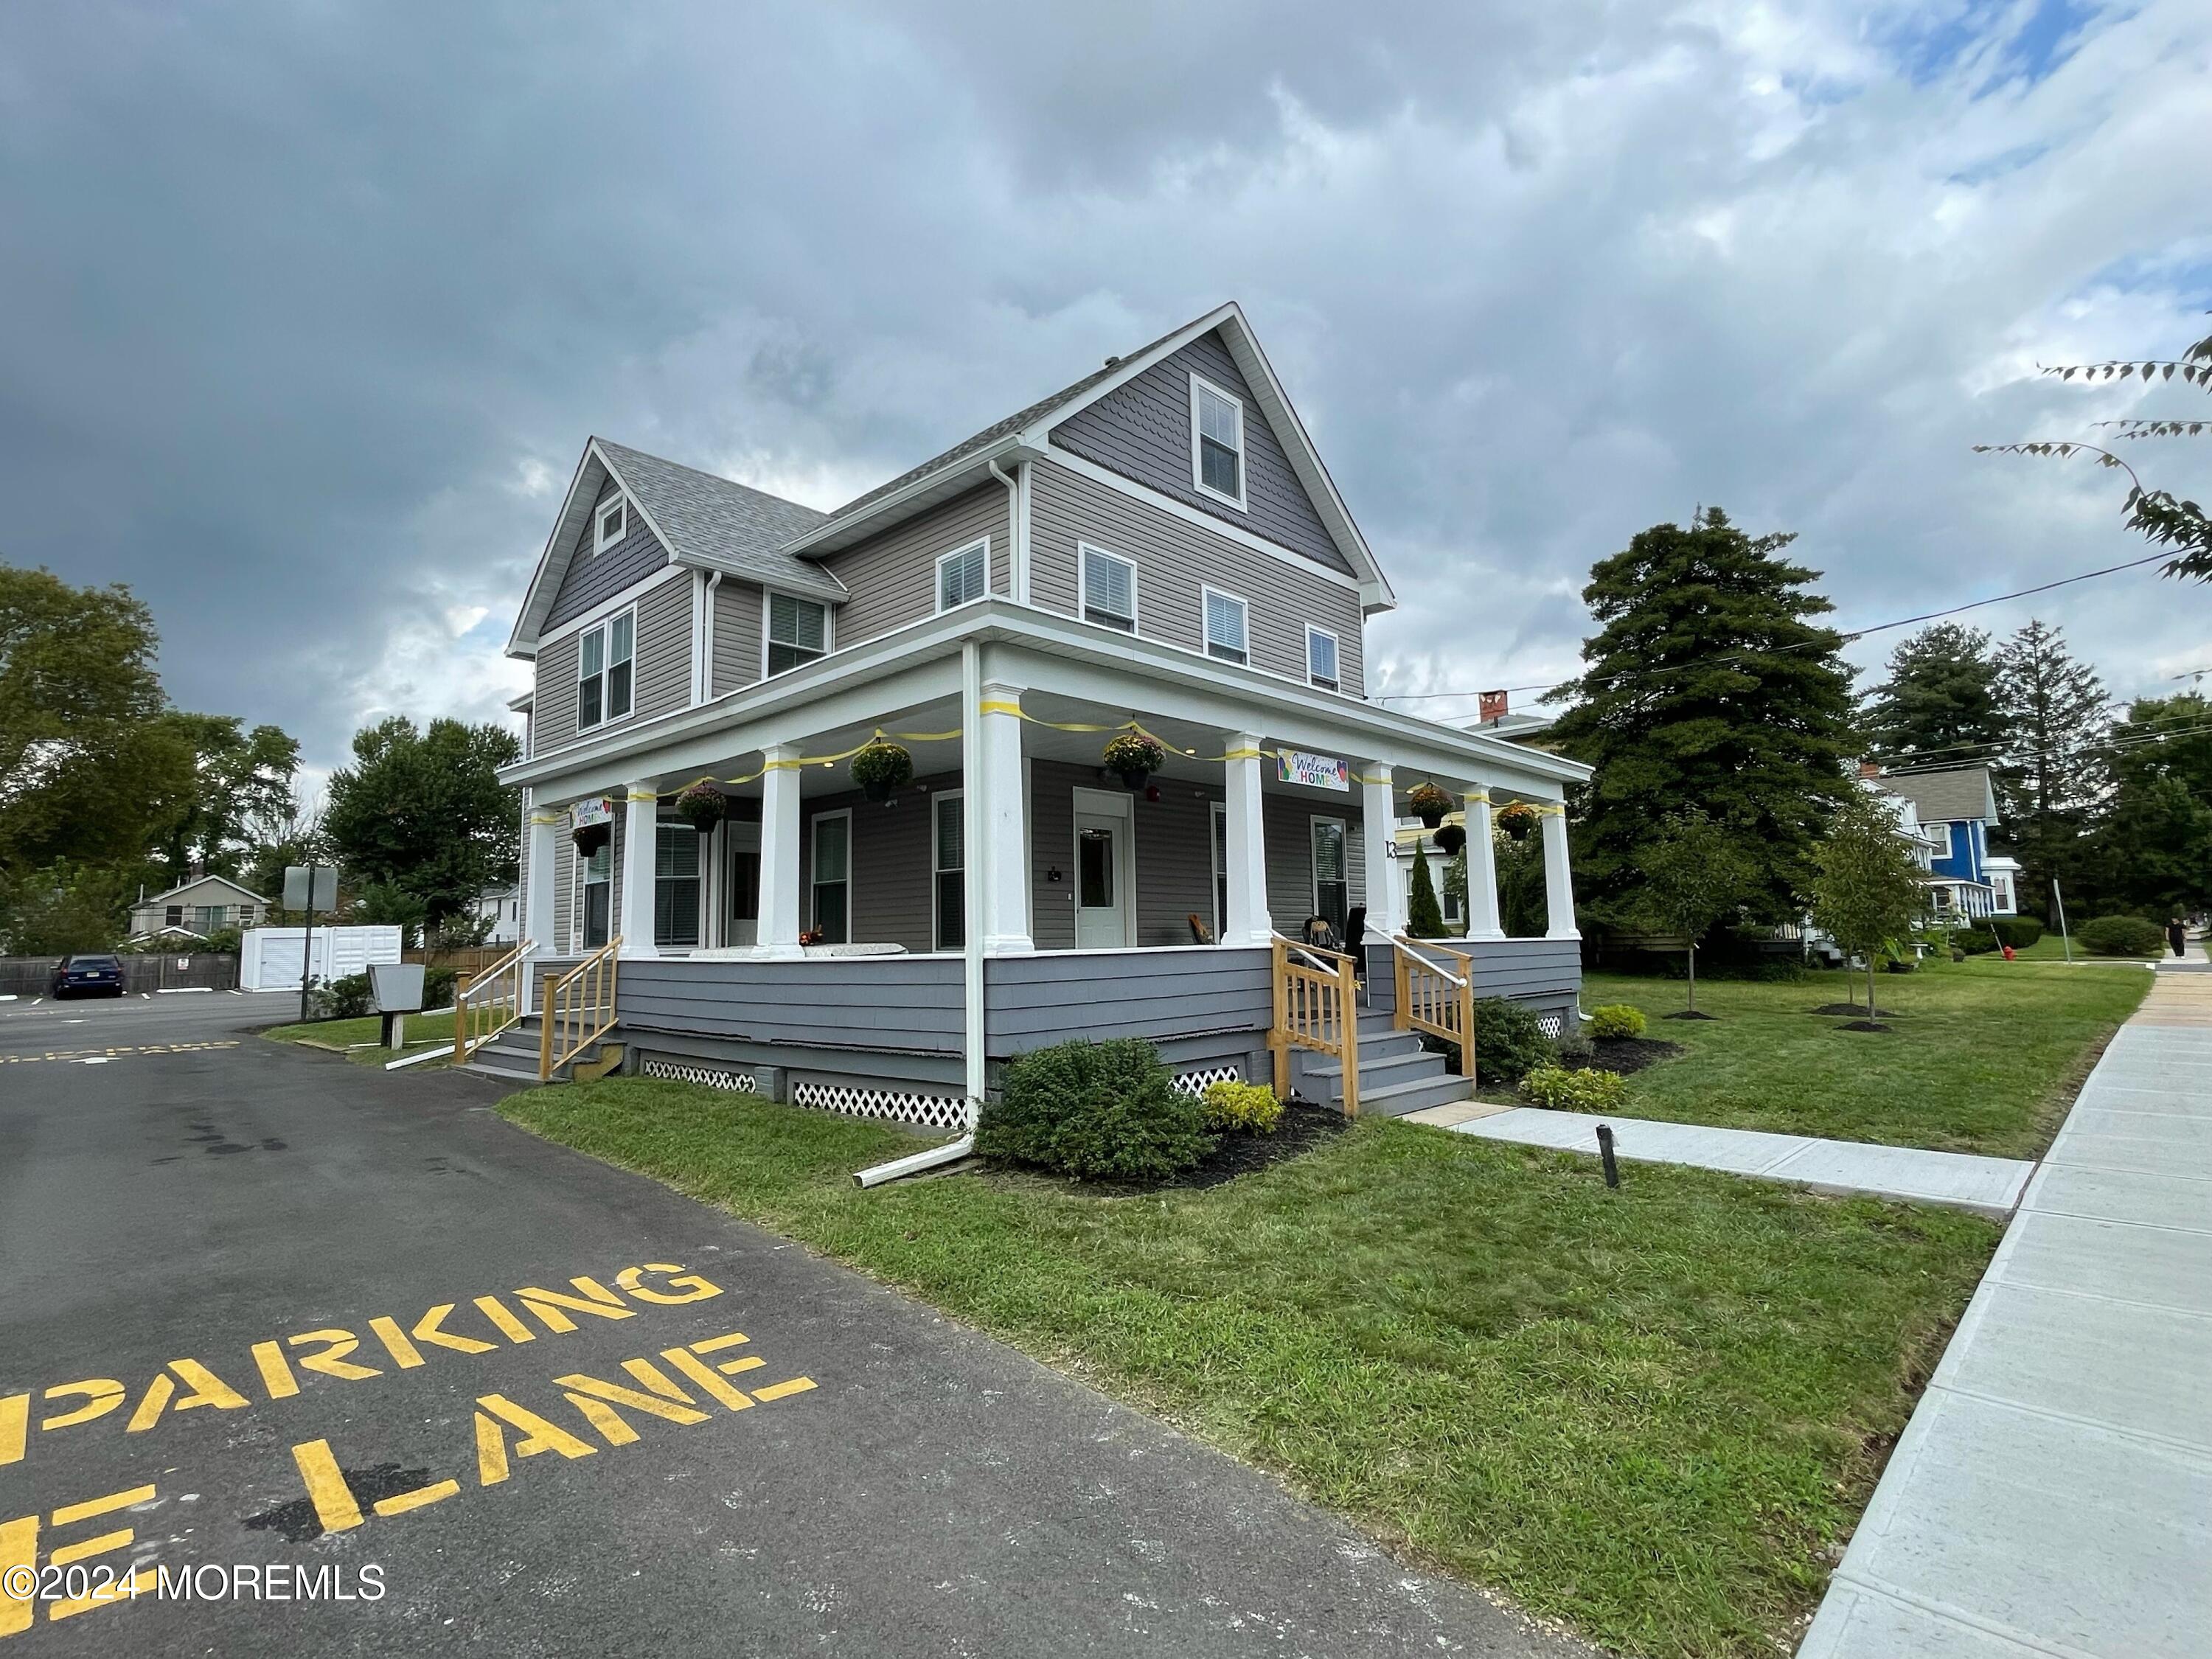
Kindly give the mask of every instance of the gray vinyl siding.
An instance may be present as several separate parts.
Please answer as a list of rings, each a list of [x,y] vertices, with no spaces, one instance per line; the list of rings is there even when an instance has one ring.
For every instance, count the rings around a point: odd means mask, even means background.
[[[1305,798],[1270,793],[1263,800],[1263,835],[1267,852],[1268,908],[1276,931],[1295,938],[1314,911],[1311,820],[1316,817],[1340,819],[1346,823],[1348,906],[1365,903],[1364,877],[1364,831],[1357,794],[1346,793],[1340,805],[1309,804]]]
[[[629,716],[600,724],[586,735],[594,738],[690,705],[694,584],[678,576],[666,580],[638,597],[634,647],[633,709]],[[542,644],[536,662],[533,755],[546,756],[578,741],[576,675],[582,631],[576,630]]]
[[[991,539],[989,589],[1002,595],[1010,592],[1007,491],[996,482],[982,485],[867,541],[824,559],[823,567],[844,583],[853,597],[837,609],[833,643],[841,649],[933,614],[936,608],[935,573],[937,559],[987,534]]]
[[[957,772],[919,778],[917,787],[900,791],[890,803],[869,802],[859,791],[810,799],[803,808],[800,852],[801,926],[813,926],[811,879],[812,823],[817,814],[847,808],[852,811],[850,918],[854,942],[896,944],[916,954],[934,950],[931,816],[936,794],[960,785]]]
[[[533,757],[550,754],[576,740],[577,690],[576,680],[580,635],[573,631],[559,639],[542,642],[536,657],[532,714],[533,727]]]
[[[1272,1021],[1271,953],[1264,948],[1238,948],[1156,955],[1101,952],[994,958],[986,963],[985,996],[988,1054],[997,1059],[1080,1036],[1099,1039],[1132,1036],[1156,1042],[1216,1031],[1264,1032]]]
[[[694,959],[624,962],[617,985],[619,1018],[625,1028],[850,1048],[932,1053],[958,1053],[964,1031],[963,966],[957,957],[893,957],[799,960]]]
[[[1222,787],[1162,778],[1160,800],[1134,802],[1133,867],[1135,873],[1136,945],[1171,946],[1195,944],[1188,917],[1194,912],[1212,928],[1213,911],[1210,805],[1224,798]],[[1073,791],[1079,787],[1102,788],[1095,769],[1042,760],[1031,763],[1030,835],[1033,942],[1040,951],[1067,951],[1075,948]]]
[[[1250,665],[1304,682],[1307,677],[1305,628],[1310,623],[1328,629],[1339,638],[1340,690],[1355,696],[1364,694],[1362,604],[1356,590],[1205,529],[1112,486],[1046,461],[1036,465],[1032,472],[1030,602],[1066,615],[1078,614],[1077,544],[1084,541],[1133,561],[1137,568],[1138,633],[1195,651],[1203,649],[1202,586],[1212,586],[1248,602]]]
[[[708,696],[720,695],[755,683],[762,674],[764,593],[760,586],[725,578],[715,591],[714,602],[712,682]]]
[[[653,535],[632,502],[628,535],[601,553],[593,553],[599,505],[620,491],[611,480],[603,489],[575,545],[562,584],[543,626],[549,630],[584,614],[626,589],[642,581],[669,563],[668,552]]]
[[[1037,759],[1030,763],[1030,842],[1032,895],[1032,942],[1039,951],[1071,951],[1076,945],[1073,790],[1078,785],[1097,787],[1096,770]],[[1142,863],[1138,864],[1139,896],[1143,890]],[[1058,881],[1047,878],[1056,872]]]
[[[562,820],[556,830],[554,938],[550,947],[556,955],[581,955],[580,896],[578,890],[582,863],[575,853],[569,820],[564,809]],[[616,802],[611,846],[610,938],[620,932],[623,850],[626,843],[626,810],[620,791],[609,797]]]
[[[1051,443],[1340,572],[1350,572],[1273,431],[1217,331],[1204,336],[1052,429]],[[1199,492],[1193,481],[1190,376],[1194,373],[1243,401],[1246,512]]]

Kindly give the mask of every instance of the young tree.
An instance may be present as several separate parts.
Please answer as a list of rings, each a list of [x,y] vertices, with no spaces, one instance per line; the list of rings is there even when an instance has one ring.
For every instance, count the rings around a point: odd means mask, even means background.
[[[1921,872],[1899,832],[1896,821],[1868,791],[1854,788],[1835,810],[1829,836],[1814,854],[1816,871],[1812,885],[1814,921],[1846,951],[1863,955],[1868,968],[1868,1019],[1878,1014],[1875,992],[1876,962],[1884,946],[1907,936],[1920,921],[1926,900]]]
[[[1445,938],[1446,931],[1423,846],[1416,842],[1409,880],[1407,932],[1413,938],[1431,939]]]
[[[518,862],[520,792],[499,783],[495,769],[520,757],[514,734],[495,725],[472,726],[448,719],[434,720],[422,732],[404,716],[394,716],[358,732],[353,741],[355,764],[332,774],[322,828],[329,844],[352,879],[362,884],[394,886],[422,901],[424,921],[434,927],[462,910],[488,885],[514,879]]]
[[[1601,627],[1582,647],[1587,672],[1552,695],[1574,702],[1551,729],[1563,751],[1596,768],[1574,829],[1579,907],[1599,920],[1626,921],[1645,855],[1666,817],[1693,805],[1708,811],[1753,868],[1744,899],[1752,920],[1777,922],[1795,916],[1831,804],[1850,792],[1844,763],[1854,747],[1850,668],[1838,655],[1841,635],[1811,621],[1833,607],[1808,586],[1819,574],[1778,557],[1790,535],[1747,536],[1714,507],[1686,528],[1665,523],[1640,532],[1626,550],[1598,563],[1583,595]]]
[[[1889,659],[1889,678],[1869,694],[1863,720],[1876,755],[1893,764],[1923,761],[1932,765],[1981,763],[1991,758],[2006,739],[2008,730],[1998,695],[1998,668],[1987,632],[1950,623],[1937,623],[1904,640]]]
[[[2106,690],[2094,670],[2071,658],[2062,630],[2033,619],[2007,640],[1997,653],[1997,696],[2008,730],[2006,758],[1994,771],[2005,830],[2021,861],[2020,907],[2048,915],[2051,877],[2068,866],[2107,778],[2104,743],[2112,726]]]
[[[1681,934],[1687,943],[1688,993],[1686,1011],[1677,1018],[1709,1018],[1695,1008],[1695,962],[1699,944],[1715,925],[1741,908],[1758,875],[1752,861],[1739,849],[1738,840],[1698,808],[1668,815],[1643,853],[1642,885],[1631,902],[1631,912],[1656,931]]]

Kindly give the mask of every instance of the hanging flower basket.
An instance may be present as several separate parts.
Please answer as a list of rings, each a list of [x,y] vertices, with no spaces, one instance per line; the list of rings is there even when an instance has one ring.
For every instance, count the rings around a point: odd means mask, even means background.
[[[1523,840],[1539,825],[1540,815],[1534,807],[1525,803],[1516,802],[1503,807],[1496,816],[1497,827],[1510,839],[1517,842]]]
[[[1467,843],[1467,835],[1463,826],[1455,825],[1443,825],[1434,831],[1433,838],[1439,849],[1449,857],[1457,855]]]
[[[1139,732],[1121,732],[1112,738],[1105,744],[1103,758],[1105,768],[1119,775],[1125,787],[1133,792],[1142,791],[1151,777],[1164,765],[1165,750],[1158,743]]]
[[[1432,782],[1424,782],[1414,787],[1408,793],[1408,805],[1419,817],[1425,827],[1433,830],[1440,825],[1443,818],[1452,809],[1454,803],[1449,793]]]
[[[909,750],[892,743],[871,743],[854,757],[851,766],[854,781],[863,790],[867,799],[875,802],[886,802],[896,790],[912,782],[915,772]]]
[[[726,815],[727,798],[712,784],[702,781],[689,787],[678,794],[675,804],[679,813],[698,834],[706,835]]]
[[[575,826],[572,831],[572,841],[578,856],[587,859],[611,843],[613,826],[610,819]]]

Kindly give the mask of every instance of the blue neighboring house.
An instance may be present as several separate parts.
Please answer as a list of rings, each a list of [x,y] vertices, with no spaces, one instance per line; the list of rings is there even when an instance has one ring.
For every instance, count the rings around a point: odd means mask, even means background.
[[[1987,767],[1972,766],[1881,774],[1869,781],[1877,788],[1911,802],[1929,848],[1928,878],[1934,909],[1973,918],[2014,913],[2017,861],[1991,848],[1987,836],[1998,818],[1993,781]]]

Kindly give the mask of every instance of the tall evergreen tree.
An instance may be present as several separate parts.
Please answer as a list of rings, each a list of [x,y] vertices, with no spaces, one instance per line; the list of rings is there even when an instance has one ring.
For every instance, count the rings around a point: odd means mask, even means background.
[[[2003,829],[2022,864],[2018,901],[2022,909],[2049,915],[2051,878],[2070,867],[2090,814],[2109,781],[2105,741],[2112,727],[2106,690],[2094,670],[2070,657],[2062,630],[2032,619],[2003,643],[1997,653],[1997,693],[2008,732],[2005,762],[1995,771]]]
[[[2193,691],[2164,698],[2138,700],[2113,731],[2109,750],[2115,784],[2100,821],[2084,850],[2085,878],[2100,908],[2137,912],[2163,921],[2172,915],[2212,907],[2212,700]]]
[[[1875,754],[1893,764],[1917,763],[1934,766],[1982,763],[1993,759],[2008,731],[1997,694],[1998,669],[1987,632],[1950,623],[1937,623],[1901,641],[1889,659],[1889,678],[1869,694],[1864,720]]]
[[[1796,916],[1831,806],[1847,792],[1844,762],[1854,747],[1850,668],[1839,656],[1840,635],[1812,621],[1833,607],[1808,586],[1820,574],[1778,557],[1792,535],[1749,537],[1715,507],[1686,527],[1663,523],[1638,533],[1626,550],[1597,563],[1583,595],[1601,628],[1582,647],[1587,672],[1552,695],[1574,702],[1552,729],[1564,752],[1597,769],[1579,798],[1575,831],[1579,907],[1596,920],[1632,926],[1640,862],[1670,814],[1698,807],[1732,840],[1749,866],[1743,900],[1751,920],[1778,922]]]

